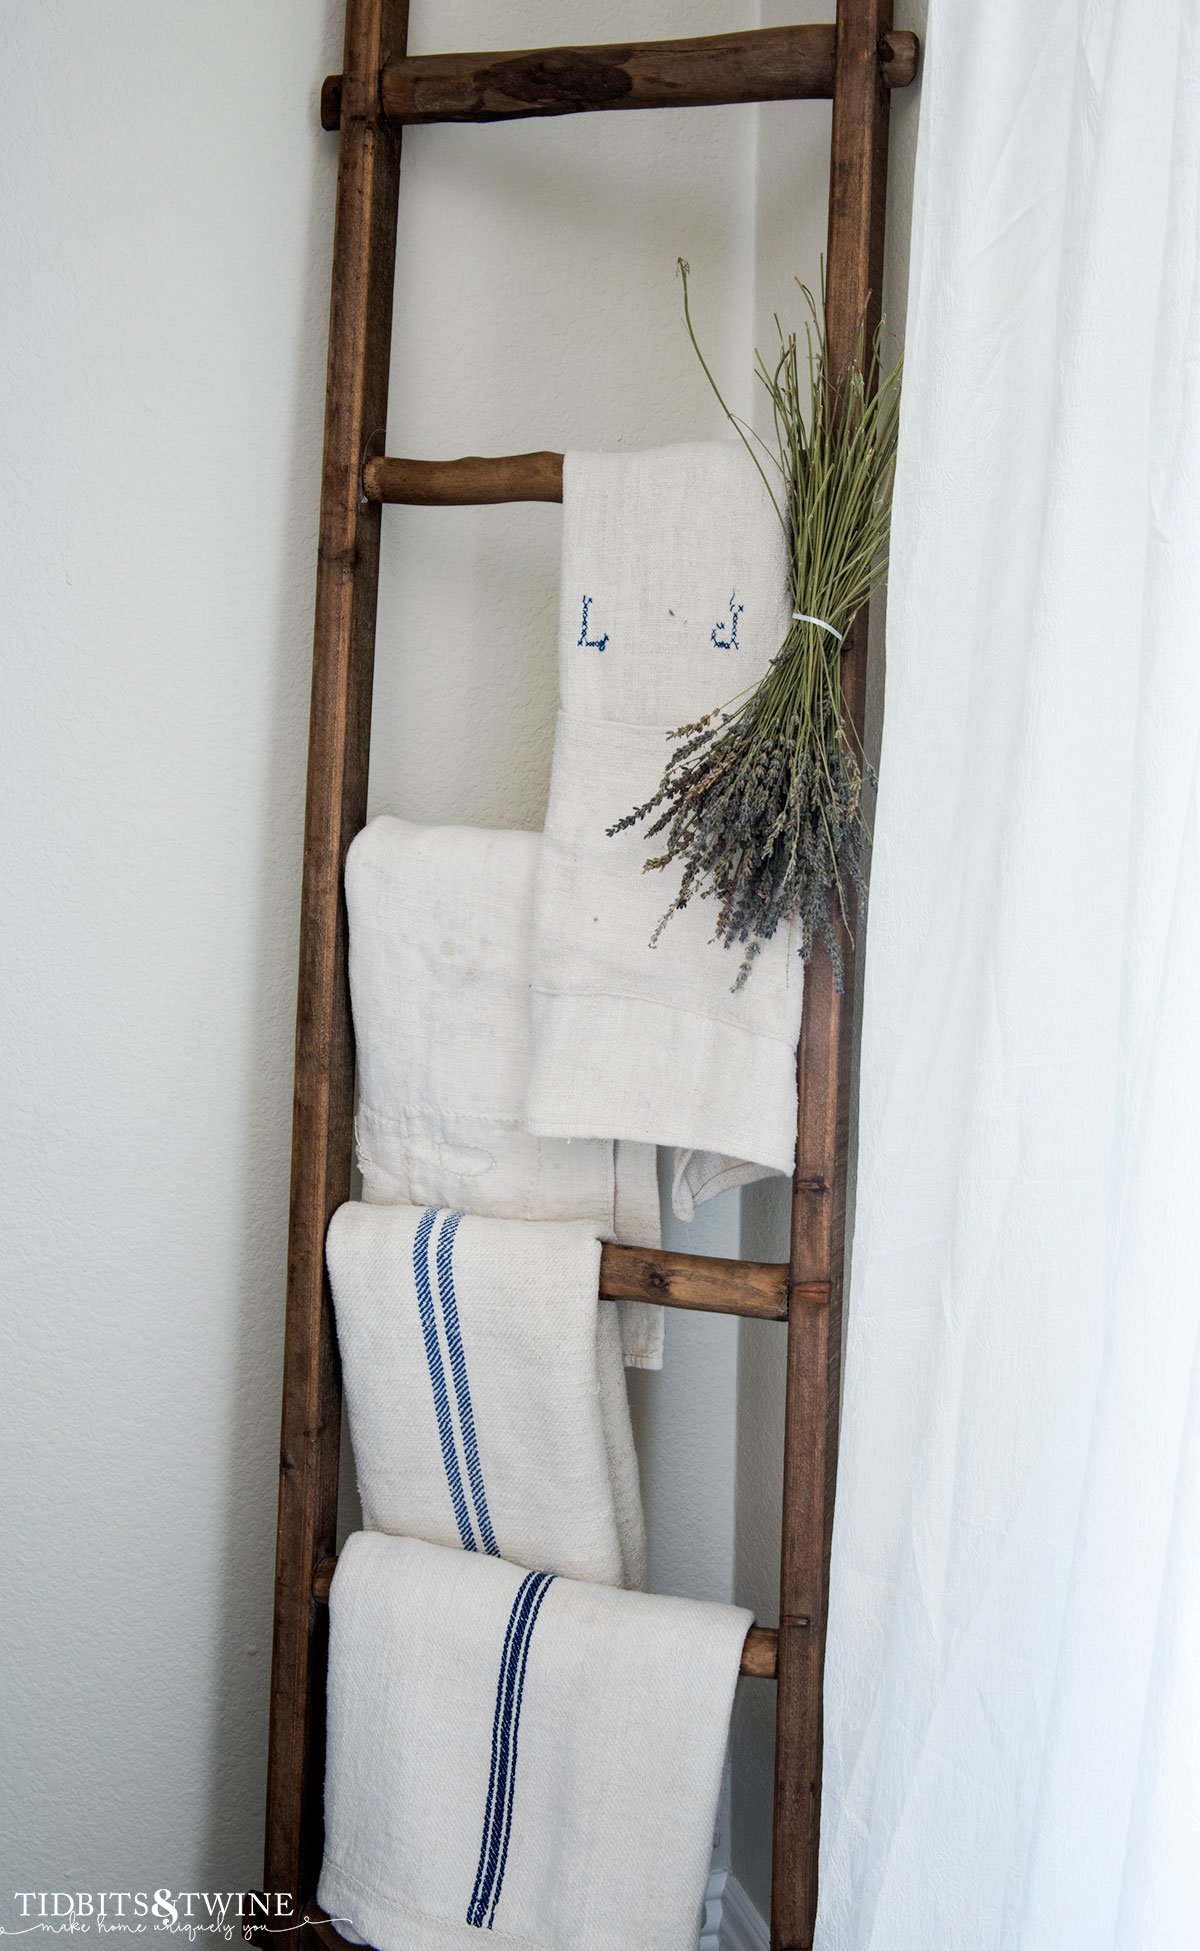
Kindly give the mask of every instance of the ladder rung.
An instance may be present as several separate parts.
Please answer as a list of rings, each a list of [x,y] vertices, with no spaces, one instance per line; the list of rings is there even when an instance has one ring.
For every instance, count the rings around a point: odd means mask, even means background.
[[[749,1629],[743,1649],[740,1667],[741,1674],[753,1677],[774,1678],[777,1670],[778,1632],[774,1629],[753,1626]],[[318,1564],[312,1580],[312,1595],[315,1602],[321,1605],[328,1604],[331,1586],[337,1563],[336,1555],[322,1559]]]
[[[370,458],[363,467],[363,493],[369,502],[425,506],[483,504],[523,501],[561,502],[563,491],[563,457],[561,453],[539,452],[497,457],[470,456],[448,461],[426,461],[392,457]]]
[[[705,1256],[675,1251],[608,1244],[602,1248],[599,1291],[604,1300],[637,1300],[690,1309],[781,1321],[788,1318],[788,1267],[782,1263],[762,1263]],[[828,1300],[828,1286],[815,1283],[791,1291],[798,1302],[820,1305]]]
[[[814,24],[763,29],[689,39],[503,52],[466,52],[404,58],[385,65],[380,74],[380,107],[383,118],[406,125],[452,121],[478,122],[601,111],[697,106],[832,97],[836,32],[832,25]],[[916,77],[918,38],[908,31],[883,34],[879,46],[880,75],[888,87],[904,87]],[[321,96],[321,125],[331,131],[340,124],[342,76],[327,76]]]

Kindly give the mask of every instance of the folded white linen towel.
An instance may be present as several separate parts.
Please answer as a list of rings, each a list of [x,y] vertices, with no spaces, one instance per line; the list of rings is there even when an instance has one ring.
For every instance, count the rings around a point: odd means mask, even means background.
[[[366,1528],[415,1537],[603,1583],[640,1587],[645,1577],[645,1532],[615,1307],[597,1298],[600,1246],[594,1229],[578,1223],[485,1219],[447,1210],[348,1203],[335,1212],[326,1240],[351,1435]]]
[[[419,826],[385,815],[371,821],[352,843],[345,872],[350,935],[349,963],[359,1082],[356,1136],[366,1202],[450,1206],[488,1217],[586,1220],[605,1238],[656,1247],[661,1237],[654,1148],[647,1144],[613,1143],[614,1133],[534,1137],[523,1122],[531,1058],[530,953],[533,887],[541,836],[530,833]],[[662,1362],[663,1314],[659,1306],[621,1304],[621,1331],[627,1366],[657,1368]]]
[[[614,1591],[376,1534],[357,1534],[343,1551],[332,1585],[324,1858],[317,1899],[334,1920],[382,1951],[448,1951],[489,1941],[541,1951],[695,1951],[740,1651],[752,1616],[733,1607]]]
[[[565,458],[559,667],[560,699],[549,806],[535,892],[533,967],[533,1062],[527,1104],[528,1127],[542,1136],[606,1134],[676,1147],[674,1210],[688,1219],[696,1203],[733,1184],[792,1169],[796,1123],[795,1057],[802,1000],[802,969],[795,940],[782,931],[763,950],[745,987],[733,994],[740,959],[712,941],[714,911],[699,899],[674,916],[652,950],[649,939],[681,884],[678,869],[642,873],[654,845],[640,826],[608,839],[605,829],[654,794],[673,746],[669,733],[732,700],[761,678],[783,641],[790,612],[785,541],[762,480],[740,444],[697,443],[632,454],[570,454]]]

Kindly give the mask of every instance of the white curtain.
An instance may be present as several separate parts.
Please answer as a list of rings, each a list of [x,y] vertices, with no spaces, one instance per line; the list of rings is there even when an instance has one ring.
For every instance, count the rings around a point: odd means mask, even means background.
[[[1200,844],[1196,808],[1200,721],[1200,5],[1183,0],[933,0],[928,28],[888,630],[887,696],[866,976],[859,1177],[829,1646],[820,1951],[1185,1951],[1200,1944]]]

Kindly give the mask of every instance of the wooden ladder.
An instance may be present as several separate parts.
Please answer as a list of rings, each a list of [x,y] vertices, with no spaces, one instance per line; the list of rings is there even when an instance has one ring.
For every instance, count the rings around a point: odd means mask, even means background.
[[[915,78],[916,36],[891,30],[891,0],[839,0],[837,22],[668,42],[406,58],[407,0],[348,0],[343,73],[324,83],[322,124],[340,130],[305,829],[267,1814],[265,1887],[306,1908],[301,1945],[344,1943],[313,1903],[321,1859],[328,1590],[334,1555],[342,1391],[323,1249],[330,1215],[350,1195],[354,1067],[342,878],[347,847],[365,821],[382,503],[439,504],[561,499],[561,456],[546,453],[436,463],[387,458],[376,450],[386,419],[401,139],[403,125],[804,98],[833,99],[825,322],[834,370],[849,362],[862,315],[873,329],[881,286],[889,90]],[[816,1902],[826,1592],[836,1470],[853,969],[850,939],[843,940],[847,994],[838,995],[827,956],[816,957],[807,973],[799,1058],[799,1121],[789,1264],[774,1266],[612,1246],[602,1253],[602,1294],[788,1322],[780,1628],[750,1634],[742,1670],[778,1679],[771,1940],[774,1951],[811,1946]],[[868,633],[864,614],[845,644],[846,712],[862,731]]]

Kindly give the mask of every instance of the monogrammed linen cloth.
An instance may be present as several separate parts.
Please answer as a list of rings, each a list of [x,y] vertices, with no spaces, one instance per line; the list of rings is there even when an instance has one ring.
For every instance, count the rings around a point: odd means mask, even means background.
[[[795,1056],[803,1000],[797,941],[782,930],[760,953],[748,983],[733,993],[741,958],[713,941],[714,912],[702,899],[673,916],[652,948],[651,937],[680,886],[680,870],[642,871],[657,845],[640,825],[610,838],[605,829],[653,796],[675,743],[671,733],[737,698],[761,678],[782,644],[790,616],[785,539],[762,479],[740,444],[693,443],[633,454],[570,454],[565,458],[559,667],[560,697],[549,804],[534,897],[532,1068],[527,1103],[527,1128],[543,1137],[611,1135],[675,1148],[673,1207],[686,1220],[697,1203],[734,1184],[793,1168],[796,1120]]]
[[[613,1143],[616,1132],[533,1136],[524,1121],[531,1059],[530,957],[534,880],[541,836],[527,832],[416,825],[384,815],[371,821],[350,847],[345,871],[350,937],[349,964],[359,1083],[356,1140],[366,1202],[446,1206],[489,1217],[587,1220],[607,1239],[655,1247],[661,1238],[655,1154],[651,1144]],[[662,1366],[663,1310],[643,1303],[622,1303],[619,1310],[626,1365],[647,1368]]]
[[[324,1858],[318,1900],[343,1930],[384,1951],[460,1951],[484,1943],[550,1951],[695,1951],[740,1651],[752,1616],[731,1607],[617,1591],[380,1534],[357,1534],[343,1551],[332,1586]]]
[[[598,1299],[600,1245],[594,1229],[578,1223],[488,1219],[441,1209],[351,1202],[337,1210],[329,1227],[327,1252],[352,1442],[366,1527],[609,1584],[637,1587],[645,1581],[645,1532],[615,1305]]]

